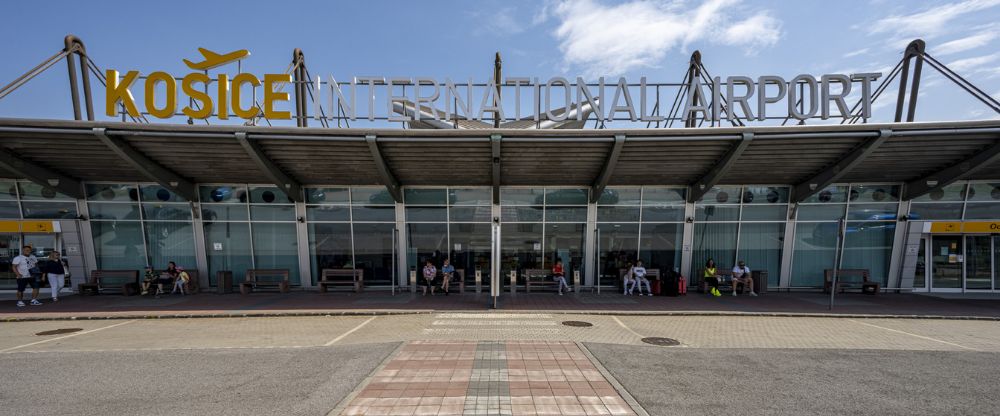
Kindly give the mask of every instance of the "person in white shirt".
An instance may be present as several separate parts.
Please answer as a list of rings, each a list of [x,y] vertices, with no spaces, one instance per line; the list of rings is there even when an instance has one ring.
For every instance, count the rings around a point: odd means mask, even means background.
[[[645,284],[647,295],[649,296],[653,296],[650,285],[650,282],[646,276],[647,272],[643,265],[642,261],[640,259],[632,269],[632,273],[635,283],[638,288],[639,296],[642,296],[642,288]]]
[[[743,284],[745,289],[749,291],[750,296],[757,296],[753,289],[753,280],[751,276],[751,272],[743,260],[739,260],[737,265],[732,269],[732,285],[733,289],[732,296],[737,296],[736,288],[739,283]]]
[[[37,300],[39,290],[39,283],[36,277],[32,274],[32,270],[37,266],[38,260],[32,253],[32,246],[23,246],[21,254],[13,259],[12,264],[16,275],[17,287],[16,297],[18,307],[24,307],[23,296],[23,292],[29,284],[32,288],[32,298],[30,302],[31,306],[37,306],[43,304]]]

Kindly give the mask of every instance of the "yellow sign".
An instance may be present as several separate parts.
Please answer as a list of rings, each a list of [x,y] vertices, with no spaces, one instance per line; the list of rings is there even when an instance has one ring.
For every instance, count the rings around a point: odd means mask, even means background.
[[[962,230],[962,222],[935,222],[931,224],[931,233],[960,233]]]
[[[191,102],[180,111],[193,119],[206,119],[214,114],[221,120],[229,119],[230,112],[243,119],[253,119],[261,113],[269,119],[291,119],[291,112],[274,110],[275,101],[289,101],[290,93],[276,91],[277,86],[293,82],[291,74],[265,74],[262,82],[255,74],[245,73],[236,74],[230,82],[228,74],[219,74],[213,81],[206,72],[192,72],[181,78],[181,89]],[[144,103],[146,112],[155,117],[166,119],[174,116],[177,111],[177,81],[172,75],[162,71],[155,71],[146,75],[144,83]],[[106,74],[106,115],[117,116],[116,106],[122,105],[127,113],[133,117],[140,117],[141,113],[129,88],[141,77],[138,71],[129,71],[121,78],[117,70],[107,69]],[[198,49],[205,60],[196,63],[184,58],[185,63],[189,68],[199,71],[205,71],[246,58],[250,53],[245,49],[223,54],[219,54],[203,48]],[[255,105],[244,107],[241,94],[244,85],[250,85],[253,91],[263,84],[263,109]],[[208,85],[213,82],[217,85],[214,97],[208,93]],[[164,94],[163,100],[157,100],[158,93]],[[250,102],[256,102],[256,97],[251,97]]]
[[[930,233],[1000,233],[1000,222],[932,222]]]
[[[54,221],[0,221],[0,232],[11,233],[23,232],[24,233],[52,233],[58,231]]]
[[[20,232],[20,225],[18,221],[0,221],[0,232],[9,233],[15,233]]]

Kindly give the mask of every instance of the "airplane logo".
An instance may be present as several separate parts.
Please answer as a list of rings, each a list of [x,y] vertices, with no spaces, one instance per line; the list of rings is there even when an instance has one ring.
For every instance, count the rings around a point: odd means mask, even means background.
[[[194,70],[207,70],[215,68],[225,64],[241,60],[249,56],[250,52],[245,49],[238,50],[224,54],[219,54],[204,48],[198,48],[198,50],[204,58],[204,61],[195,63],[183,58],[183,62],[190,68]]]

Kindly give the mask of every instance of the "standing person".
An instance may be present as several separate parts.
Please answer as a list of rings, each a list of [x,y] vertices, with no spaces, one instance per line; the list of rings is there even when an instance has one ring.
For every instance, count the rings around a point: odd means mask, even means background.
[[[441,270],[443,280],[441,285],[445,295],[448,296],[449,294],[450,281],[453,277],[455,273],[455,269],[453,265],[450,264],[450,259],[446,258],[445,257]]]
[[[427,260],[422,273],[424,282],[423,295],[426,295],[429,287],[432,297],[434,294],[434,281],[436,277],[437,271],[431,260]]]
[[[710,258],[706,263],[703,274],[703,278],[704,280],[710,288],[709,293],[715,296],[722,296],[718,289],[720,275],[718,275],[716,266],[714,260]]]
[[[558,282],[558,294],[563,296],[563,287],[567,292],[571,291],[567,283],[565,276],[563,265],[561,260],[557,260],[555,264],[552,269],[553,278]]]
[[[757,296],[753,288],[753,281],[750,269],[746,266],[745,261],[741,260],[737,264],[732,271],[732,283],[733,289],[732,296],[737,296],[736,289],[738,283],[744,284],[744,288],[749,290],[749,296]]]
[[[647,272],[643,265],[642,261],[638,260],[636,264],[632,269],[632,273],[634,281],[634,285],[638,287],[639,296],[642,296],[642,287],[644,283],[646,287],[647,296],[653,296],[650,285],[650,282],[646,276]]]
[[[635,287],[636,283],[633,273],[633,266],[630,262],[627,266],[626,271],[623,277],[623,284],[624,288],[623,295],[631,295]]]
[[[21,254],[14,258],[12,262],[16,272],[17,290],[16,294],[17,302],[17,307],[24,307],[23,296],[23,292],[29,284],[32,288],[32,298],[30,302],[31,306],[38,306],[42,304],[37,298],[39,291],[39,283],[37,278],[32,274],[31,270],[37,267],[38,259],[33,255],[31,246],[26,245],[22,247]]]
[[[46,276],[51,288],[52,301],[57,303],[59,293],[65,285],[65,279],[68,274],[68,262],[62,258],[58,251],[53,250],[49,253],[48,260],[45,265]]]

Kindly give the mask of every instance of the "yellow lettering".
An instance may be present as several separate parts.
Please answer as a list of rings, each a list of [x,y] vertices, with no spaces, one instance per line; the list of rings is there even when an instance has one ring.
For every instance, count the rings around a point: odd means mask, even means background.
[[[123,103],[127,113],[134,117],[139,117],[139,111],[135,105],[133,97],[129,89],[138,78],[138,71],[131,71],[127,72],[124,78],[119,83],[119,75],[117,71],[108,69],[106,73],[107,84],[106,89],[106,115],[111,116],[116,116],[117,112],[116,107],[119,101]]]
[[[289,101],[289,93],[285,92],[279,92],[274,90],[274,84],[281,82],[285,83],[289,83],[293,80],[290,74],[265,74],[264,81],[264,116],[270,119],[290,119],[291,115],[289,111],[275,111],[272,104],[276,101]]]
[[[252,105],[248,110],[241,107],[241,87],[243,83],[248,83],[255,87],[261,84],[258,78],[252,74],[248,73],[240,73],[233,78],[231,95],[232,99],[232,108],[235,115],[244,119],[253,119],[260,111],[259,107]]]
[[[176,111],[176,83],[174,79],[171,75],[161,71],[157,71],[147,75],[145,86],[145,100],[146,110],[155,117],[164,119],[172,117]],[[155,101],[155,91],[156,85],[162,82],[166,87],[166,105],[162,108],[157,108]]]
[[[219,119],[224,120],[228,119],[229,111],[228,112],[229,104],[229,85],[228,76],[225,74],[219,74],[218,77],[218,98],[217,96],[218,108],[217,115]]]
[[[200,119],[208,118],[212,114],[213,108],[213,104],[209,95],[204,91],[195,89],[192,84],[197,83],[201,83],[207,85],[210,80],[207,74],[201,73],[190,73],[183,78],[182,83],[182,88],[185,94],[192,98],[193,100],[201,102],[201,108],[196,110],[191,106],[187,106],[182,110],[184,114],[191,118]]]

